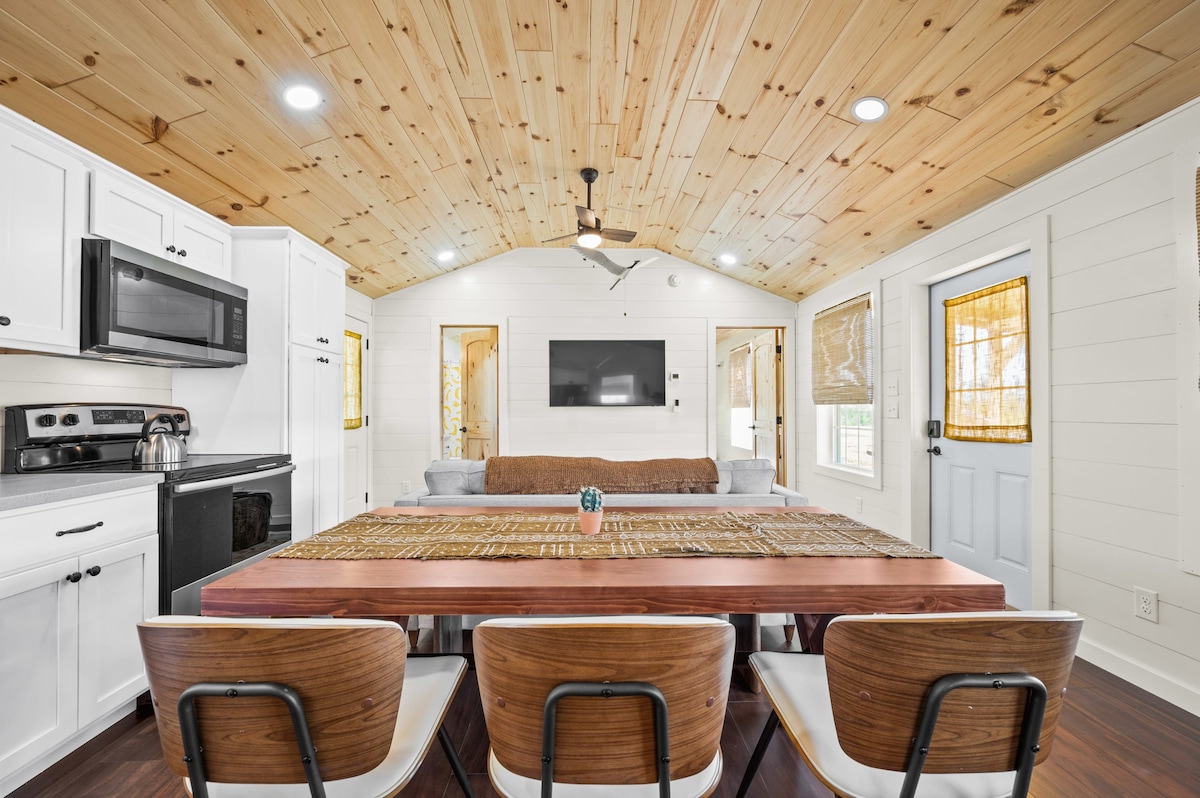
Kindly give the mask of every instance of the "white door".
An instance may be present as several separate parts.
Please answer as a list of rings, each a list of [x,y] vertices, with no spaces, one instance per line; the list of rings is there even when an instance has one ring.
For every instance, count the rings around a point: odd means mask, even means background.
[[[761,333],[754,341],[752,346],[753,370],[753,397],[752,401],[754,416],[752,423],[754,434],[754,458],[768,459],[775,463],[777,451],[777,390],[776,369],[777,357],[775,331]]]
[[[369,353],[366,343],[368,331],[368,323],[351,316],[345,316],[345,330],[360,337],[347,336],[347,346],[357,345],[359,350],[358,363],[359,395],[361,399],[361,426],[343,429],[344,465],[344,502],[343,517],[349,518],[365,512],[375,505],[370,504],[369,490],[370,486],[368,459],[368,402],[369,396],[367,376],[369,372],[367,360]],[[344,366],[349,371],[349,358]]]
[[[1032,608],[1031,481],[1032,447],[1030,443],[997,443],[955,440],[942,437],[930,439],[931,455],[931,545],[934,552],[1005,584],[1007,603],[1023,610]],[[933,285],[930,290],[930,418],[945,426],[946,396],[945,300],[1030,274],[1030,255],[1025,252]]]

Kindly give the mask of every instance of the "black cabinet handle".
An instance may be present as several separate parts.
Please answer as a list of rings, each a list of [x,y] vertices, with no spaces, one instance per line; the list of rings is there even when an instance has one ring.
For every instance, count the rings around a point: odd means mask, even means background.
[[[174,245],[170,245],[166,247],[166,251],[170,253],[175,253],[176,249]]]
[[[10,318],[6,316],[0,316],[0,326],[10,326],[11,322]]]
[[[324,363],[328,363],[330,362],[328,358],[322,357],[318,357],[316,362]]]
[[[185,257],[188,255],[187,254],[186,250],[180,249],[177,254],[181,257]]]
[[[82,574],[77,571],[66,576],[66,581],[71,583],[75,583],[79,582],[82,578]]]
[[[86,572],[89,576],[96,576],[100,574],[102,569],[98,564],[87,569]]]
[[[86,532],[99,527],[103,526],[104,522],[100,521],[93,524],[78,527],[70,529],[57,531],[55,537]]]
[[[319,343],[329,344],[329,338],[319,337],[317,339]]]

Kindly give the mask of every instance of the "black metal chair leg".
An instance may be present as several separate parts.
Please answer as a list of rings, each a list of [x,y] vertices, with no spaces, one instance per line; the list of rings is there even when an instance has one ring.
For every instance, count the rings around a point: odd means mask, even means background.
[[[474,798],[465,769],[444,725],[439,725],[437,736],[454,774],[466,798]]]
[[[773,709],[767,720],[758,742],[749,762],[736,796],[740,798],[745,798],[747,793],[776,730],[780,724],[780,719]]]

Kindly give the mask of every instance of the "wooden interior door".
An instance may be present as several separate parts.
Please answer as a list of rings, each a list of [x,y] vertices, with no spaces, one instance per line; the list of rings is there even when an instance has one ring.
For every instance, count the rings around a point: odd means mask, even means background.
[[[497,386],[498,382],[498,330],[494,327],[464,332],[461,338],[462,358],[462,410],[463,458],[479,460],[498,454]]]

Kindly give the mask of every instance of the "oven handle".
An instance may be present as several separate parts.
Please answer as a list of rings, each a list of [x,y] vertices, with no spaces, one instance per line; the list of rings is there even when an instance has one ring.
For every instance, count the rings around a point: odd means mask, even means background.
[[[171,485],[172,494],[183,494],[208,490],[224,486],[259,480],[265,478],[293,472],[297,468],[293,463],[288,465],[261,471],[214,479]]]

